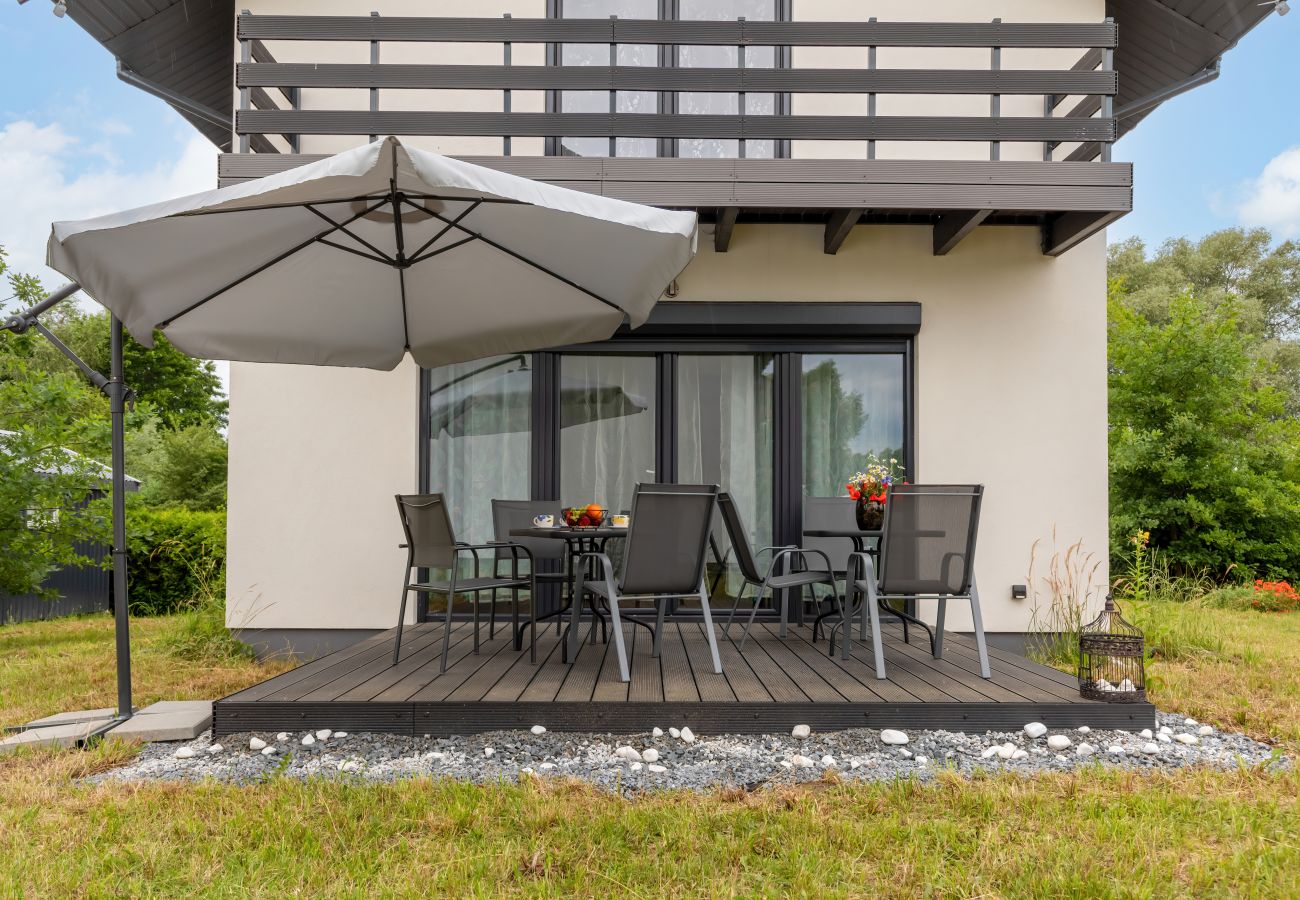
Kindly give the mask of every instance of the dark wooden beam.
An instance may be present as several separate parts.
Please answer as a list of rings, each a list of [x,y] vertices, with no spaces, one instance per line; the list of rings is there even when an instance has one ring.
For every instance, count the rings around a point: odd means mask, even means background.
[[[728,251],[734,227],[739,214],[739,207],[723,207],[718,210],[714,235],[714,246],[715,252],[723,253]]]
[[[1048,220],[1043,227],[1043,253],[1050,256],[1058,256],[1102,230],[1109,224],[1122,216],[1123,212],[1112,211],[1108,212],[1069,212],[1058,215]]]
[[[980,210],[953,212],[940,217],[934,226],[933,237],[933,253],[938,256],[945,255],[989,216],[992,210]]]
[[[832,212],[825,226],[824,245],[824,253],[834,255],[838,251],[853,228],[859,221],[866,210],[862,208],[847,208]]]

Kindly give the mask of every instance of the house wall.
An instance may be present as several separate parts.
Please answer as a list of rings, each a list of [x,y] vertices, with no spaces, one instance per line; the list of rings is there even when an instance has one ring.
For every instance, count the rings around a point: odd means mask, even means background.
[[[982,482],[987,488],[977,566],[988,630],[1022,631],[1030,624],[1029,603],[1010,600],[1010,585],[1025,582],[1034,541],[1082,541],[1106,574],[1105,239],[1101,234],[1056,259],[1041,255],[1036,227],[980,227],[948,256],[934,257],[929,226],[858,226],[836,256],[824,255],[820,225],[737,225],[729,253],[716,255],[703,235],[700,255],[680,280],[680,300],[853,301],[914,300],[923,304],[923,325],[917,340],[917,477],[929,482]],[[228,625],[237,629],[348,630],[390,628],[396,617],[404,553],[391,495],[417,489],[417,372],[409,362],[392,373],[233,363],[231,369]],[[1103,0],[936,0],[927,3],[794,0],[795,18],[963,21],[1093,21],[1104,17]],[[384,92],[380,107],[500,108],[497,92]],[[987,114],[987,97],[880,97],[879,113],[929,112]],[[879,66],[987,66],[987,50],[881,51]],[[281,44],[270,46],[281,61],[367,61],[365,44]],[[253,0],[239,6],[261,14],[356,14],[361,7],[344,0]],[[988,144],[882,144],[879,157],[986,158]],[[440,15],[544,15],[544,0],[439,3]],[[795,141],[795,156],[863,159],[866,147],[840,142]],[[499,138],[414,141],[445,154],[500,154]],[[318,108],[368,108],[365,91],[314,91],[303,102]],[[1006,51],[1005,68],[1060,64],[1078,51]],[[865,65],[865,51],[799,51],[794,64]],[[441,62],[498,61],[499,46],[444,46]],[[800,97],[794,112],[846,112],[861,98]],[[427,15],[428,6],[415,0],[375,0],[364,7],[389,15]],[[384,44],[383,62],[427,60],[427,46]],[[302,152],[335,152],[362,139],[304,137]],[[1040,98],[1003,98],[1003,114],[1038,114]],[[541,92],[515,92],[514,110],[541,109]],[[1040,158],[1041,145],[1006,146],[1002,158]],[[515,62],[541,64],[540,48],[520,48]],[[515,154],[541,154],[541,142],[514,141]],[[969,624],[965,612],[956,610],[949,620],[958,629]]]

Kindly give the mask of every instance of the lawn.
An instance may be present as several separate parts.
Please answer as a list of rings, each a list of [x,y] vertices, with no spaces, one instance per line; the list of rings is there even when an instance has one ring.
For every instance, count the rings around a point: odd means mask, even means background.
[[[384,785],[274,779],[252,787],[152,785],[86,787],[73,779],[128,758],[132,748],[110,743],[90,752],[32,753],[0,759],[0,894],[407,895],[418,894],[640,896],[818,895],[1095,896],[1300,896],[1300,777],[1293,772],[1186,772],[1149,776],[1097,769],[1030,780],[1009,776],[963,781],[943,776],[933,784],[847,785],[831,781],[766,793],[661,794],[624,800],[580,785],[532,781],[484,788],[427,779]],[[1271,711],[1247,714],[1245,728],[1288,744],[1295,735],[1294,629],[1300,618],[1211,610],[1222,645],[1218,652],[1155,662],[1155,702],[1224,724],[1242,696]],[[81,668],[92,663],[94,649],[32,651],[41,631],[75,649],[86,623],[28,626],[24,646],[50,663],[0,668],[0,696],[6,705],[19,695],[34,713],[59,696],[95,697]],[[178,679],[170,696],[219,693],[264,676],[252,663],[233,663],[212,679],[185,664],[170,665],[157,643],[166,623],[141,623],[139,645],[146,661],[153,627],[156,661],[140,664],[139,689],[163,697],[169,676]],[[8,658],[16,629],[0,627],[0,647]],[[40,703],[28,698],[29,679],[40,680]],[[105,687],[112,691],[108,660],[100,660]],[[98,653],[109,655],[112,641],[101,640]],[[80,660],[61,664],[61,652]]]

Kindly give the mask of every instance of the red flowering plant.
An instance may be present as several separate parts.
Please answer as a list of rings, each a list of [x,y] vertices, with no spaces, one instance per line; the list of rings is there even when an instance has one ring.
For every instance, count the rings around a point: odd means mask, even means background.
[[[864,496],[871,501],[885,502],[891,485],[902,476],[903,469],[896,458],[884,459],[872,454],[867,457],[867,464],[864,469],[851,477],[846,485],[846,489],[850,498],[857,500]]]
[[[1251,608],[1267,612],[1277,612],[1300,611],[1300,593],[1286,581],[1266,581],[1258,578],[1254,584],[1254,596],[1251,602]]]

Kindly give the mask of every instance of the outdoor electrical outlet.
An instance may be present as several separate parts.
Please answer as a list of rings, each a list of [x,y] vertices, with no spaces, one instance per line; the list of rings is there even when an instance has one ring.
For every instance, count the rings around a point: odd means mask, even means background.
[[[1027,585],[1021,584],[1016,584],[1011,586],[1011,597],[1015,600],[1023,600],[1027,599]]]

